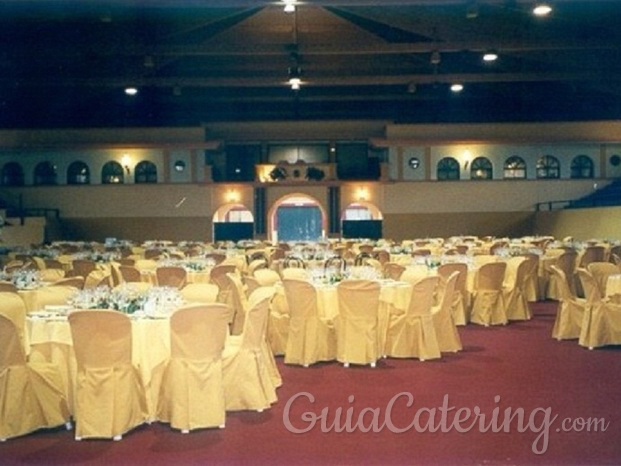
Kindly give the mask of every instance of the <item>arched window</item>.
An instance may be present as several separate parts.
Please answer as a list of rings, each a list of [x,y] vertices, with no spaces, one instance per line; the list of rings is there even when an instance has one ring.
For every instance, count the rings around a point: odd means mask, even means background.
[[[24,186],[24,172],[22,167],[19,163],[15,162],[9,162],[4,165],[2,169],[1,180],[3,186]]]
[[[536,175],[538,179],[556,179],[560,178],[560,164],[557,158],[550,155],[545,155],[540,158],[537,163],[536,168]]]
[[[71,185],[88,184],[90,183],[90,171],[88,166],[84,162],[78,161],[73,161],[69,166],[67,170],[67,183]]]
[[[123,168],[120,163],[114,161],[110,161],[105,164],[102,168],[102,184],[119,184],[124,183],[124,172]]]
[[[437,165],[437,180],[460,180],[460,167],[458,162],[453,158],[449,157],[445,157],[440,160]]]
[[[471,179],[482,180],[489,179],[493,179],[493,168],[491,163],[488,158],[482,157],[478,157],[473,160],[471,164]]]
[[[504,168],[504,179],[526,179],[526,164],[524,160],[520,157],[516,156],[511,156],[505,161]]]
[[[149,161],[142,161],[136,165],[135,172],[135,183],[157,183],[157,168],[155,164]]]
[[[572,160],[571,167],[571,179],[580,179],[593,178],[594,174],[594,169],[593,162],[589,156],[583,155],[578,155]]]
[[[57,184],[57,174],[56,167],[51,162],[45,161],[40,163],[36,165],[34,172],[34,185],[53,185]]]

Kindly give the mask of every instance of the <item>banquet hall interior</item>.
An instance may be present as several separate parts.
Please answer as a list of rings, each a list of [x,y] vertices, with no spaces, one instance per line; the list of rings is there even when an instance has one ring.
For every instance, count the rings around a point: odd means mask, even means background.
[[[0,5],[0,248],[0,464],[317,464],[594,465],[619,463],[621,304],[621,91],[621,4],[607,0],[369,0],[27,0],[10,0]]]

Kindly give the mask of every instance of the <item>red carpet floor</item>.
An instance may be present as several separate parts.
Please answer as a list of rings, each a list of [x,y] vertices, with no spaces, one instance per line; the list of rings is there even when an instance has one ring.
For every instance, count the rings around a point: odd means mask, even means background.
[[[228,415],[226,429],[199,431],[186,435],[171,431],[167,425],[157,424],[136,429],[119,442],[89,440],[75,443],[72,433],[62,430],[40,432],[0,444],[0,465],[27,464],[117,464],[121,465],[148,464],[340,464],[505,465],[586,465],[621,464],[621,346],[588,351],[573,341],[558,342],[550,337],[557,305],[549,302],[534,304],[535,318],[528,322],[485,328],[473,325],[459,329],[465,350],[436,361],[382,360],[374,370],[368,367],[345,368],[335,363],[306,368],[285,366],[278,360],[285,385],[279,389],[279,403],[264,413],[236,413]]]

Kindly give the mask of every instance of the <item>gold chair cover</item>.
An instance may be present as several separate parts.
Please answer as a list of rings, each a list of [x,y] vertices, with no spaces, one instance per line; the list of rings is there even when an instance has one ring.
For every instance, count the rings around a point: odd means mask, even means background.
[[[423,278],[414,284],[408,308],[404,313],[391,313],[386,340],[385,356],[400,358],[417,358],[421,360],[436,359],[442,357],[432,314],[432,308],[435,292],[441,278],[437,275]]]
[[[27,362],[23,346],[16,325],[7,317],[0,313],[0,383],[0,441],[30,433],[42,428],[50,428],[65,425],[69,426],[70,415],[67,403],[66,389],[59,372],[58,366],[51,364]]]
[[[226,305],[218,303],[185,306],[175,311],[170,318],[171,340],[171,355],[164,370],[161,385],[158,409],[158,420],[169,423],[171,427],[186,432],[199,428],[224,427],[225,421],[225,398],[222,380],[222,354],[228,332],[229,309]]]
[[[344,280],[337,285],[338,306],[339,312],[335,322],[337,334],[337,360],[346,365],[351,364],[368,364],[375,365],[376,361],[382,356],[382,349],[379,344],[380,340],[378,331],[380,284],[374,281],[366,280]]]
[[[586,305],[579,338],[579,345],[592,349],[599,347],[610,345],[617,345],[621,344],[621,304],[614,303],[600,299]]]
[[[455,301],[454,296],[460,292],[455,288],[461,272],[454,272],[446,279],[442,277],[438,286],[439,292],[439,304],[431,308],[432,317],[440,352],[457,352],[462,350],[463,348],[459,334],[451,312],[452,306]]]
[[[581,328],[586,306],[586,300],[575,296],[571,289],[563,271],[559,267],[551,266],[550,268],[551,278],[554,277],[558,285],[558,295],[559,303],[555,320],[552,332],[552,337],[558,340],[571,339],[576,339],[580,337]]]
[[[183,267],[177,266],[165,266],[161,267],[157,267],[155,271],[156,279],[158,286],[175,288],[180,289],[186,285],[187,281],[187,271]]]
[[[210,283],[188,283],[180,290],[180,294],[187,303],[201,303],[203,304],[216,303],[219,290],[217,285]]]
[[[507,266],[505,262],[488,262],[480,266],[475,279],[474,289],[472,295],[473,301],[470,322],[486,326],[504,324],[508,323],[503,297],[503,286],[505,271]]]
[[[26,327],[26,318],[27,310],[26,305],[21,296],[17,292],[0,291],[0,315],[3,315],[9,319],[15,324],[17,331],[23,350],[27,353],[29,344],[28,346]]]
[[[587,270],[591,273],[595,280],[598,286],[600,292],[602,296],[607,296],[607,282],[609,275],[620,274],[618,267],[614,264],[610,262],[592,262],[587,265]]]
[[[277,401],[276,388],[272,366],[273,362],[267,353],[266,331],[270,301],[275,290],[270,287],[262,287],[255,291],[249,299],[249,308],[240,338],[231,338],[227,341],[223,355],[223,381],[225,393],[226,411],[250,410],[261,411],[268,408]]]
[[[89,438],[107,438],[120,439],[123,434],[147,421],[147,409],[144,389],[138,371],[132,364],[132,338],[131,323],[128,317],[120,312],[108,310],[76,310],[68,315],[77,365],[77,374],[75,400],[76,439]]]
[[[438,274],[445,282],[454,272],[458,272],[458,276],[455,285],[456,292],[453,295],[453,301],[451,305],[451,312],[455,325],[463,326],[469,322],[469,318],[471,301],[471,295],[467,287],[468,271],[468,267],[466,263],[448,263],[438,266]]]
[[[337,339],[333,322],[321,319],[318,312],[316,291],[313,285],[306,281],[286,279],[283,283],[290,316],[287,341],[284,362],[288,364],[298,364],[306,367],[320,361],[330,361],[336,359]]]
[[[520,256],[510,258],[507,262],[507,268],[505,274],[505,279],[503,285],[503,300],[505,307],[505,313],[508,320],[514,320],[518,321],[529,320],[533,317],[527,300],[525,292],[529,275],[533,265],[531,261]]]

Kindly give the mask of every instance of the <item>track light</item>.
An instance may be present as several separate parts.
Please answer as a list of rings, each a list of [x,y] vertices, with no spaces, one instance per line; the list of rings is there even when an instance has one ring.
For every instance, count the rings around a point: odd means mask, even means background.
[[[300,66],[288,67],[288,78],[289,76],[288,82],[290,85],[292,90],[299,90],[301,82],[301,76],[302,72]]]
[[[457,93],[462,91],[464,87],[462,84],[458,83],[453,83],[450,88],[452,92]]]
[[[474,19],[478,17],[479,15],[479,10],[478,6],[477,1],[473,1],[467,6],[466,13],[466,18],[469,19]]]
[[[283,0],[285,4],[284,9],[285,12],[288,13],[294,13],[296,10],[296,5],[295,7],[296,0]]]
[[[133,96],[134,96],[138,93],[138,89],[134,87],[126,87],[124,91],[126,95]]]
[[[441,61],[441,57],[439,52],[438,50],[434,50],[431,55],[430,59],[430,63],[433,65],[439,65]]]
[[[486,52],[485,52],[483,56],[483,60],[487,62],[492,62],[497,60],[498,59],[498,55],[497,52],[491,50]]]
[[[543,2],[544,3],[540,2],[535,5],[535,6],[532,11],[534,15],[539,16],[545,16],[549,15],[552,11],[552,7],[547,3]]]

